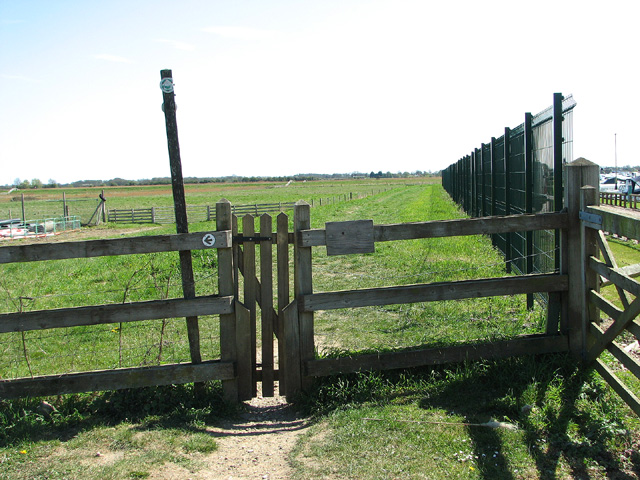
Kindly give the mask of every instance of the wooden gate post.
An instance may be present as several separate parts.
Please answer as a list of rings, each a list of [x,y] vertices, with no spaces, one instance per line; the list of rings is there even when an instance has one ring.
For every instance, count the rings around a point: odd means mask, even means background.
[[[582,325],[582,342],[583,348],[582,357],[586,360],[589,345],[587,341],[587,334],[589,326],[592,322],[598,322],[599,318],[599,311],[589,300],[589,290],[599,291],[599,287],[600,277],[598,273],[588,267],[588,261],[590,256],[598,257],[599,253],[598,238],[598,234],[596,230],[584,227],[581,222],[582,269],[582,277],[584,280],[584,299],[582,316],[583,320]],[[585,186],[581,188],[581,210],[585,210],[587,206],[595,205],[599,205],[599,183],[597,187],[589,186]]]
[[[221,296],[234,296],[234,280],[233,257],[232,244],[227,248],[217,248],[218,274],[218,294]],[[236,317],[235,313],[220,315],[220,346],[221,360],[226,361],[237,362],[236,333]],[[229,201],[225,199],[221,199],[216,205],[216,227],[217,231],[232,230],[232,222],[231,205]],[[230,380],[225,380],[222,382],[224,398],[231,402],[235,402],[239,400],[238,391],[238,382],[237,378]]]
[[[569,227],[562,233],[567,235],[567,242],[561,242],[567,245],[568,253],[563,257],[568,259],[569,288],[567,302],[567,318],[563,318],[561,324],[561,333],[569,335],[569,348],[572,354],[578,357],[583,355],[585,347],[583,333],[583,326],[588,320],[586,316],[586,308],[587,294],[584,273],[589,256],[597,254],[590,242],[583,247],[579,215],[581,203],[581,188],[586,185],[599,186],[599,167],[594,163],[583,158],[579,158],[573,162],[565,165],[565,203],[569,218]]]
[[[300,200],[294,206],[294,234],[295,238],[294,249],[294,294],[299,306],[302,305],[301,296],[313,293],[312,282],[312,247],[300,247],[300,231],[310,229],[310,206],[307,202]],[[301,385],[303,390],[310,389],[312,377],[305,377],[304,362],[315,359],[314,330],[314,319],[313,312],[299,312],[298,318],[299,324]],[[287,368],[293,368],[289,364]]]

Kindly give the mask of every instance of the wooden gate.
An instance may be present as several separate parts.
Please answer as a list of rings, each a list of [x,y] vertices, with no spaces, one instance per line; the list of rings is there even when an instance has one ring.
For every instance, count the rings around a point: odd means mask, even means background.
[[[606,232],[630,239],[640,240],[640,217],[634,212],[620,208],[605,206],[598,206],[598,194],[596,188],[583,188],[582,209],[580,213],[583,257],[585,261],[584,267],[586,295],[584,313],[584,327],[585,347],[582,353],[584,360],[596,370],[637,415],[640,415],[640,400],[625,383],[624,376],[630,374],[640,379],[640,363],[628,347],[635,345],[640,337],[640,322],[636,319],[640,312],[640,283],[634,277],[640,273],[640,264],[619,268],[604,232]],[[599,288],[614,284],[618,298],[604,295]],[[618,360],[605,363],[602,356],[606,350]],[[619,361],[617,371],[607,365],[614,365]],[[602,261],[597,257],[602,253]]]
[[[278,371],[283,362],[278,362],[278,354],[285,351],[281,336],[282,309],[289,303],[289,247],[290,239],[288,230],[289,218],[284,212],[277,215],[275,232],[271,215],[265,214],[258,216],[248,214],[241,217],[232,215],[233,260],[234,268],[233,285],[236,301],[236,318],[238,398],[242,400],[250,399],[258,394],[258,383],[261,383],[261,394],[266,397],[273,396],[275,391],[274,382],[280,380],[280,392],[284,387]],[[274,303],[274,272],[276,276],[277,298]],[[274,337],[278,340],[274,346]]]

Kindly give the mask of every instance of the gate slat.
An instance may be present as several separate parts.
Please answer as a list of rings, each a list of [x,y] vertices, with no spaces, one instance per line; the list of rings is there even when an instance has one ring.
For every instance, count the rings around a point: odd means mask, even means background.
[[[251,357],[252,371],[255,375],[256,367],[256,350],[257,346],[256,335],[257,331],[256,326],[256,303],[257,297],[255,277],[256,277],[255,252],[255,242],[243,242],[243,249],[244,295],[244,305],[249,310],[250,316],[251,346]],[[242,217],[243,232],[243,236],[255,236],[254,216],[249,214]],[[252,382],[253,396],[257,396],[257,381],[253,377]]]
[[[277,242],[277,277],[278,299],[278,310],[276,334],[278,339],[278,368],[281,373],[279,377],[279,392],[282,396],[286,391],[286,375],[283,374],[284,368],[284,356],[286,349],[284,335],[284,315],[283,310],[289,303],[290,290],[289,287],[289,259],[288,216],[282,213],[277,216],[277,232],[276,236]]]
[[[603,334],[602,337],[598,338],[595,343],[589,351],[587,355],[587,361],[590,362],[596,360],[599,355],[604,351],[608,344],[612,342],[633,320],[640,312],[640,297],[637,297],[630,305]]]
[[[256,350],[251,348],[252,343],[251,318],[250,310],[237,301],[235,305],[236,319],[237,359],[236,366],[236,370],[238,381],[238,396],[239,400],[249,400],[255,396],[254,389],[255,384],[253,380],[254,364],[252,353]]]
[[[260,254],[261,312],[262,344],[262,393],[264,397],[270,397],[274,396],[273,324],[273,313],[272,246],[272,242],[268,241],[260,242]],[[271,236],[272,232],[272,217],[266,213],[260,216],[260,236],[264,237]]]
[[[638,378],[640,378],[640,364],[636,359],[632,357],[617,344],[614,341],[607,345],[607,350],[626,368]],[[605,333],[598,325],[591,323],[590,326],[590,332],[595,338],[599,338]]]
[[[292,401],[297,393],[301,391],[301,362],[300,339],[300,332],[297,303],[295,300],[288,305],[282,310],[283,324],[283,343],[285,346],[284,351],[280,353],[280,358],[282,363],[280,379],[285,379],[286,390],[281,390],[281,395],[283,391],[288,401]]]
[[[594,365],[595,370],[598,372],[613,389],[636,414],[636,415],[640,416],[640,401],[636,395],[626,387],[608,367],[601,360],[597,359]]]

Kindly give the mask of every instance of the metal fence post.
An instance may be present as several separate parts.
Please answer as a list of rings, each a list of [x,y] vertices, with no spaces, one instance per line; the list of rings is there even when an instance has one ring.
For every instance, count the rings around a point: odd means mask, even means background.
[[[562,105],[563,98],[561,93],[554,93],[553,98],[553,151],[554,173],[554,211],[559,212],[563,207],[563,195],[562,166],[563,162],[562,155],[562,146],[563,142],[562,131],[562,122],[563,120]],[[560,257],[558,254],[560,246],[560,233],[556,229],[555,236],[555,247],[556,251],[555,260],[555,266],[556,270],[560,268]]]
[[[490,149],[491,177],[491,207],[490,211],[491,216],[496,215],[496,151],[496,141],[495,137],[491,137]]]
[[[505,186],[505,215],[511,215],[511,205],[510,170],[510,129],[506,126],[504,133],[504,164]],[[505,250],[506,272],[511,274],[512,268],[511,262],[512,260],[511,233],[507,232],[505,236]]]
[[[525,213],[529,214],[533,213],[533,153],[532,130],[532,113],[525,113],[524,130],[524,150],[525,172]],[[525,273],[530,275],[533,271],[533,232],[530,231],[525,233],[526,253],[526,269]],[[527,294],[527,309],[533,308],[533,294]]]

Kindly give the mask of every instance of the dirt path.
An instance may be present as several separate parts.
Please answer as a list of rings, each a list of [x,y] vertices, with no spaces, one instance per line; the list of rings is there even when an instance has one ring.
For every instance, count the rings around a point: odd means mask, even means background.
[[[275,480],[291,478],[292,471],[288,462],[288,457],[298,438],[308,426],[308,420],[297,415],[293,408],[286,403],[284,397],[269,398],[257,397],[247,403],[247,412],[242,415],[238,422],[227,421],[209,430],[217,439],[219,449],[211,456],[214,461],[203,478],[212,479],[264,479]]]
[[[287,480],[291,478],[292,472],[288,458],[298,438],[309,425],[308,419],[297,415],[293,408],[285,402],[285,398],[280,396],[265,398],[259,396],[245,403],[247,411],[235,419],[223,420],[206,430],[217,438],[218,450],[203,458],[205,466],[196,471],[190,471],[176,464],[168,463],[151,474],[150,479],[157,480]]]

